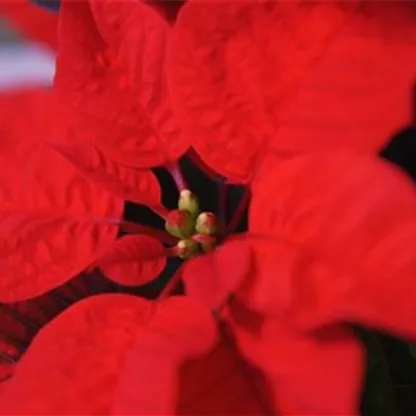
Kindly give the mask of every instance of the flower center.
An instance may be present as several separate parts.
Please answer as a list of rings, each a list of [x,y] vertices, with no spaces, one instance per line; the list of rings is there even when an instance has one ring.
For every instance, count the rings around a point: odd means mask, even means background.
[[[200,212],[199,200],[190,190],[186,189],[181,191],[178,203],[178,208],[170,212],[166,219],[165,226],[168,233],[173,236],[179,238],[176,248],[176,254],[183,259],[188,259],[194,257],[199,254],[206,253],[213,250],[216,246],[219,229],[219,222],[215,214],[210,212]]]

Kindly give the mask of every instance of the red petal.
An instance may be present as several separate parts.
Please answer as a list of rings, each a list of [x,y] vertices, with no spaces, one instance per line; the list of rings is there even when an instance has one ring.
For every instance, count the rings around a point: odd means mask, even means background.
[[[246,358],[264,372],[267,379],[278,389],[280,409],[283,414],[316,415],[354,415],[358,414],[364,360],[363,349],[350,331],[340,327],[327,329],[313,335],[304,335],[296,333],[290,328],[274,320],[266,320],[261,327],[258,334],[254,334],[250,329],[253,317],[251,312],[234,303],[231,309],[234,319],[231,323],[238,345]],[[287,408],[287,403],[291,403],[291,408]]]
[[[285,242],[280,243],[277,241],[267,241],[267,239],[251,238],[249,234],[246,238],[246,244],[250,246],[253,261],[252,272],[249,278],[241,288],[238,294],[239,299],[243,300],[246,305],[261,314],[278,316],[285,312],[290,305],[294,296],[293,291],[292,275],[296,267],[298,258],[298,251],[293,249],[293,247]]]
[[[34,340],[31,346],[20,361],[14,376],[6,384],[0,397],[0,414],[78,415],[109,414],[114,393],[127,350],[132,346],[137,328],[147,319],[150,304],[143,299],[124,295],[100,295],[78,302],[44,327]]]
[[[204,2],[196,0],[187,2],[181,11],[175,30],[169,70],[172,94],[177,112],[193,144],[205,162],[220,173],[236,181],[246,181],[253,172],[256,161],[273,135],[278,125],[279,118],[317,58],[321,56],[327,43],[344,22],[351,7],[341,2],[288,2],[226,1]]]
[[[215,344],[216,335],[215,322],[208,310],[199,305],[190,298],[172,298],[159,305],[148,325],[137,334],[136,343],[127,357],[126,366],[122,375],[118,389],[118,394],[113,413],[126,415],[151,414],[172,414],[175,407],[178,390],[176,371],[182,362],[192,357],[197,357],[207,352]]]
[[[180,368],[179,389],[179,394],[176,414],[183,415],[226,415],[245,416],[260,415],[268,416],[277,414],[275,407],[275,394],[270,390],[270,385],[258,371],[245,362],[240,356],[234,345],[224,343],[218,345],[205,356],[187,362]]]
[[[118,163],[105,157],[101,151],[89,141],[89,135],[76,133],[67,127],[61,109],[61,103],[56,95],[44,91],[32,90],[13,95],[9,95],[1,108],[5,123],[10,123],[9,117],[17,123],[12,128],[21,135],[27,135],[27,125],[21,122],[20,118],[16,119],[16,114],[10,114],[15,110],[17,105],[23,106],[19,112],[30,112],[37,129],[45,129],[46,119],[48,130],[42,139],[47,142],[90,180],[101,186],[120,198],[149,206],[157,212],[165,210],[161,205],[161,192],[158,180],[150,170],[132,168]]]
[[[324,149],[330,147],[346,147],[375,152],[387,141],[392,133],[410,121],[411,91],[416,70],[416,31],[414,23],[415,9],[414,3],[406,1],[386,2],[381,1],[363,2],[362,7],[355,7],[359,2],[289,2],[225,1],[205,2],[190,1],[182,8],[175,30],[169,70],[172,94],[176,112],[193,144],[204,161],[214,169],[233,180],[243,182],[249,180],[259,159],[268,147],[280,152]]]
[[[264,414],[252,390],[252,386],[241,369],[242,364],[231,346],[223,344],[215,346],[218,335],[215,328],[215,322],[206,309],[193,303],[191,299],[170,299],[156,314],[151,321],[138,335],[136,344],[128,358],[126,367],[119,386],[119,397],[113,410],[113,414],[134,415],[169,415],[178,414],[201,415],[259,415]]]
[[[166,263],[166,258],[164,246],[157,240],[151,237],[142,235],[130,236],[123,237],[116,242],[104,256],[104,257],[98,260],[97,264],[103,271],[106,276],[117,283],[128,286],[141,285],[149,282],[158,276],[164,268]]]
[[[58,56],[55,83],[63,101],[68,103],[68,119],[74,129],[92,134],[97,145],[109,156],[122,163],[143,168],[162,164],[178,158],[188,147],[172,116],[165,77],[164,63],[169,34],[169,26],[152,8],[138,1],[119,2],[118,0],[104,2],[70,1],[62,1],[60,36],[61,49]]]
[[[59,146],[55,148],[66,158],[83,174],[89,179],[116,195],[123,199],[152,207],[159,207],[161,204],[161,192],[158,180],[150,170],[135,169],[118,163],[105,157],[101,151],[93,145],[86,141],[82,143],[76,143],[72,142],[70,146]]]
[[[282,118],[280,126],[273,140],[272,147],[279,151],[313,150],[338,146],[349,146],[367,152],[376,152],[388,142],[394,134],[412,121],[412,95],[416,71],[416,6],[413,2],[403,1],[364,1],[360,13],[345,25],[334,40],[319,64],[310,71],[299,94],[293,101],[287,114]]]
[[[56,134],[56,124],[54,120],[56,116],[51,110],[56,108],[56,104],[55,97],[51,94],[50,90],[32,88],[8,93],[0,92],[0,131],[3,136],[7,136],[0,143],[2,149],[6,146],[20,146],[22,141],[28,142],[40,140],[39,133],[43,128],[43,133],[53,125],[53,133]],[[42,140],[49,138],[46,135]]]
[[[9,24],[10,24],[25,36],[32,40],[38,41],[52,47],[55,51],[57,48],[57,24],[58,20],[57,16],[38,7],[28,1],[4,0],[0,0],[0,16],[6,19]]]
[[[243,241],[236,240],[225,244],[212,253],[201,256],[187,262],[183,267],[182,277],[186,286],[187,293],[195,297],[204,304],[212,309],[220,307],[235,290],[239,288],[249,273],[252,259],[252,254],[248,245]]]
[[[113,220],[118,220],[122,214],[123,201],[98,188],[94,187],[57,153],[36,141],[49,136],[49,122],[55,114],[46,114],[33,106],[44,104],[42,93],[37,101],[32,93],[19,95],[19,99],[3,97],[2,107],[6,103],[14,108],[13,112],[10,107],[7,114],[11,117],[0,119],[0,129],[2,133],[0,157],[0,208],[2,220],[0,245],[2,255],[0,259],[2,274],[0,281],[0,302],[10,302],[36,296],[61,284],[81,271],[114,240],[118,229]],[[40,115],[45,117],[39,120]]]
[[[289,312],[293,313],[297,322],[310,328],[336,321],[345,320],[361,323],[405,336],[416,337],[415,308],[416,282],[414,278],[416,267],[416,255],[413,242],[416,238],[416,193],[413,184],[396,169],[378,160],[348,153],[332,153],[323,155],[309,155],[283,160],[269,159],[253,188],[253,196],[249,216],[250,232],[269,241],[277,243],[276,256],[280,252],[279,245],[284,245],[295,252],[288,258],[293,264],[288,266],[286,257],[276,257],[275,263],[257,264],[258,268],[267,267],[262,273],[274,274],[276,281],[263,286],[263,298],[283,287],[291,287]]]

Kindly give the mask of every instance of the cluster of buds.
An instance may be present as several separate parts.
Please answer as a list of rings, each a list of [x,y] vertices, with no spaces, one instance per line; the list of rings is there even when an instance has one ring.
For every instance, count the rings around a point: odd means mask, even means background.
[[[212,212],[200,212],[200,207],[198,199],[190,190],[186,189],[181,191],[178,203],[178,209],[171,211],[166,219],[165,226],[168,233],[173,236],[179,238],[175,251],[178,256],[183,259],[191,258],[201,253],[212,251],[215,247],[219,230],[219,223],[217,217]]]

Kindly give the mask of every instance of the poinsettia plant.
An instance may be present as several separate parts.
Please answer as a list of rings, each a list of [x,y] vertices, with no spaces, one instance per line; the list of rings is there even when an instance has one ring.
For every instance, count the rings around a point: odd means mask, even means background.
[[[402,172],[375,157],[393,133],[411,120],[411,92],[416,70],[415,6],[410,2],[187,1],[175,22],[169,24],[154,5],[136,0],[62,1],[59,14],[59,42],[54,89],[2,97],[2,117],[9,112],[2,137],[1,200],[2,219],[0,301],[8,303],[37,297],[67,282],[82,271],[98,268],[110,279],[124,286],[140,286],[158,277],[169,258],[181,258],[182,264],[155,300],[122,294],[95,295],[77,303],[42,328],[0,391],[0,414],[285,414],[358,414],[363,374],[363,348],[349,325],[358,324],[416,341],[414,269],[416,257],[412,244],[416,235],[416,197],[414,185]],[[223,189],[233,183],[244,187],[243,196],[230,219],[225,215],[223,202],[214,210],[206,210],[178,161],[185,156]],[[123,215],[125,200],[146,206],[164,221],[163,230],[125,220]],[[178,195],[176,207],[166,207],[154,168],[162,168],[170,174]],[[248,228],[242,233],[234,233],[248,207]],[[23,105],[28,107],[24,121],[17,110]]]

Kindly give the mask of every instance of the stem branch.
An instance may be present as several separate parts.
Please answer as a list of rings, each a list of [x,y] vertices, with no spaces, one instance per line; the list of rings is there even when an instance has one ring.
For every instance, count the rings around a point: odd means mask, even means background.
[[[227,213],[228,191],[228,187],[226,183],[222,182],[219,186],[219,219],[221,226],[221,234],[224,234],[226,229],[227,217]]]
[[[184,178],[180,167],[178,163],[175,162],[168,165],[167,168],[168,171],[171,175],[179,191],[180,192],[185,189],[189,189],[188,188],[187,184]]]
[[[228,225],[226,232],[226,236],[228,236],[233,233],[240,223],[242,219],[250,198],[250,193],[248,189],[245,189],[244,192],[243,196],[240,202],[239,203],[235,213],[230,222]]]
[[[182,275],[182,267],[179,267],[172,276],[168,283],[167,284],[163,289],[157,298],[156,302],[159,303],[161,302],[170,296],[170,295],[174,290],[181,279]]]

